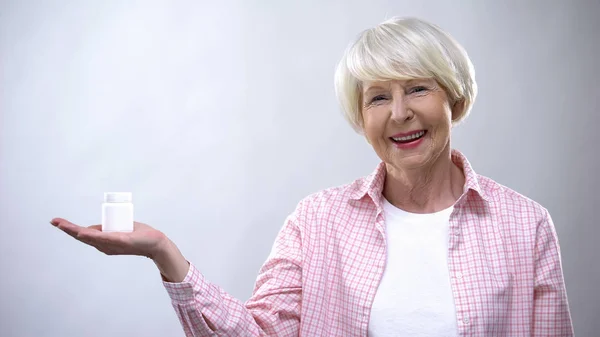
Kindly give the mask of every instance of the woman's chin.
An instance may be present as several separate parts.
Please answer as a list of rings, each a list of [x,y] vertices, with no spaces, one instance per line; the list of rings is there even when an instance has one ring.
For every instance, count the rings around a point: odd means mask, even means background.
[[[429,160],[427,155],[419,153],[414,153],[416,154],[412,154],[405,156],[394,156],[388,163],[397,169],[406,170],[418,169],[422,168],[428,164]]]
[[[395,167],[399,169],[418,169],[426,167],[434,161],[434,154],[431,148],[423,147],[415,151],[399,151],[396,149],[390,153],[389,159],[390,159],[388,163]]]

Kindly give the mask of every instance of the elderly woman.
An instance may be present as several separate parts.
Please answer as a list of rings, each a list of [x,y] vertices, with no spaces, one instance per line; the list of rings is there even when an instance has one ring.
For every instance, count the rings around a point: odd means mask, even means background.
[[[243,303],[207,281],[196,267],[185,259],[174,244],[159,231],[137,222],[133,233],[102,233],[99,226],[80,227],[62,219],[53,219],[53,225],[107,254],[134,254],[150,257],[156,264],[187,336],[571,336],[573,332],[562,270],[559,246],[554,226],[548,211],[537,203],[475,172],[463,154],[451,148],[451,133],[453,126],[467,117],[477,93],[472,64],[463,48],[449,35],[436,26],[415,18],[394,18],[363,32],[345,53],[336,71],[335,84],[339,100],[352,127],[365,136],[381,160],[374,172],[347,185],[327,189],[303,199],[285,222],[275,241],[271,254],[260,270],[251,299]]]

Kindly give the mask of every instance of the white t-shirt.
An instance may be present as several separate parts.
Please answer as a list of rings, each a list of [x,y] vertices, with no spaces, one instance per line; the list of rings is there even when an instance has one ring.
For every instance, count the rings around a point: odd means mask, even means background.
[[[434,336],[438,337],[457,336],[457,321],[447,262],[449,217],[453,210],[453,207],[431,214],[421,214],[409,213],[397,208],[384,199],[384,211],[386,227],[387,251],[386,268],[376,294],[372,308],[368,331],[370,337],[395,336],[418,336],[423,337]]]

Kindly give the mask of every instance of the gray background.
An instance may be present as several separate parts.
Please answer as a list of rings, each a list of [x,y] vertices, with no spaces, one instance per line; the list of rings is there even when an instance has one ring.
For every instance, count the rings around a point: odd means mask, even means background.
[[[98,224],[104,191],[133,191],[137,219],[164,231],[209,279],[244,301],[250,296],[256,274],[286,216],[305,195],[370,173],[379,162],[369,145],[348,126],[342,118],[333,91],[333,70],[345,47],[358,32],[392,16],[416,15],[441,25],[465,46],[475,64],[480,91],[471,117],[454,131],[452,144],[466,154],[476,170],[540,202],[551,211],[560,238],[568,293],[577,336],[593,336],[600,328],[600,273],[597,262],[599,228],[597,218],[600,164],[598,160],[600,84],[599,1],[315,1],[236,1],[2,1],[0,9],[0,234],[0,336],[174,336],[183,334],[154,264],[145,258],[106,256],[66,236],[47,223],[57,215],[83,225]]]

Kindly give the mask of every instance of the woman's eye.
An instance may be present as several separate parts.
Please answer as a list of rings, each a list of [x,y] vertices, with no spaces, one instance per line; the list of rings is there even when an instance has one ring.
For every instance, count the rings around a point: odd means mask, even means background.
[[[411,88],[409,91],[409,93],[421,93],[427,90],[427,88],[423,86],[418,86]]]
[[[387,99],[384,95],[380,95],[373,97],[370,102],[373,103]]]

